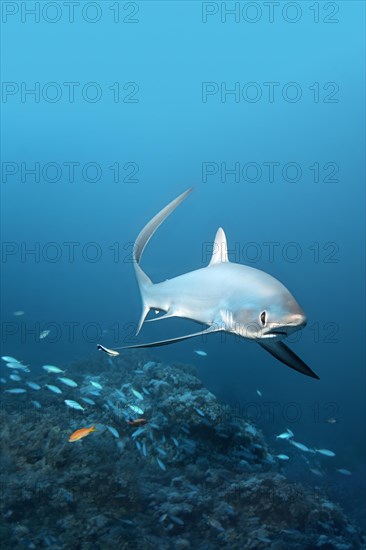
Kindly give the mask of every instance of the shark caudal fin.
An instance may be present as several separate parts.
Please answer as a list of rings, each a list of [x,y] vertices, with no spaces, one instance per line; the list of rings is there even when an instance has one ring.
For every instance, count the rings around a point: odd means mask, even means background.
[[[112,356],[116,356],[120,354],[115,350],[124,349],[144,348],[153,347],[164,346],[196,337],[201,336],[205,336],[211,333],[223,330],[223,327],[213,325],[201,331],[178,337],[154,342],[132,345],[119,347],[112,350],[100,345],[97,346],[98,350],[102,351],[108,355]]]
[[[135,271],[142,299],[142,312],[137,329],[136,336],[140,331],[141,327],[149,311],[154,305],[149,297],[149,289],[154,285],[150,279],[145,273],[140,266],[140,263],[144,249],[150,239],[157,229],[163,222],[175,209],[191,192],[193,189],[189,188],[170,203],[151,219],[139,234],[134,244],[133,257]]]

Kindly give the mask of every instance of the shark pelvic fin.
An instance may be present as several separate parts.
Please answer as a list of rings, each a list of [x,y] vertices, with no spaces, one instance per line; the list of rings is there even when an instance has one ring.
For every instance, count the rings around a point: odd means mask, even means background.
[[[195,337],[206,335],[218,331],[223,330],[223,328],[218,328],[215,324],[205,329],[205,330],[178,337],[160,341],[126,346],[119,347],[113,349],[115,350],[108,349],[98,344],[97,348],[102,351],[106,352],[110,355],[118,355],[118,353],[114,351],[117,349],[131,349],[138,348],[155,347],[167,345]]]
[[[307,366],[295,353],[282,342],[278,341],[273,343],[265,343],[260,342],[260,345],[267,351],[281,362],[303,374],[314,378],[319,379],[318,375]]]
[[[143,308],[139,322],[136,333],[136,337],[138,335],[144,322],[146,317],[150,310],[150,307],[149,307],[144,304],[143,303]]]
[[[164,314],[154,318],[146,320],[146,322],[151,322],[160,320],[174,317],[177,315],[173,312],[168,312]]]
[[[229,262],[228,258],[227,249],[227,242],[224,230],[220,227],[217,231],[214,242],[212,256],[210,261],[209,266],[215,265],[221,263]]]

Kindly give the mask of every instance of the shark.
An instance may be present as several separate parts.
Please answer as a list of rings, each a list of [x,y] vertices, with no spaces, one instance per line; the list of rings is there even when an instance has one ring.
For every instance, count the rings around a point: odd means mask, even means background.
[[[138,235],[133,248],[133,263],[142,301],[142,312],[137,328],[136,335],[138,335],[144,322],[155,322],[174,317],[186,318],[201,324],[202,330],[174,338],[110,349],[98,344],[98,348],[111,356],[119,355],[118,349],[140,348],[162,346],[201,336],[223,331],[257,343],[279,361],[297,371],[312,378],[319,379],[318,375],[305,364],[283,341],[289,335],[305,327],[307,320],[305,313],[289,290],[278,280],[264,271],[248,266],[229,261],[227,241],[224,230],[220,227],[217,231],[213,245],[212,256],[207,266],[197,269],[158,283],[153,283],[141,266],[141,260],[146,246],[157,229],[166,219],[187,197],[194,188],[189,188],[173,200],[151,219]],[[154,310],[160,316],[150,319],[145,319],[150,311]]]

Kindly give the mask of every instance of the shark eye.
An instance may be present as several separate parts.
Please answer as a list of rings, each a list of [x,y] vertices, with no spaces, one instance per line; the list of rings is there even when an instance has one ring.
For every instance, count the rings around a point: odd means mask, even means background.
[[[263,326],[265,326],[266,322],[266,313],[264,310],[260,315],[260,319]]]

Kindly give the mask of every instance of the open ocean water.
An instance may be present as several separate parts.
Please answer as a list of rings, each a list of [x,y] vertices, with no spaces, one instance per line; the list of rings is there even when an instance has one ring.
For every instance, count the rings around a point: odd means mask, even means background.
[[[361,1],[312,2],[72,1],[1,1],[2,132],[1,141],[1,326],[1,431],[1,538],[5,549],[156,549],[353,549],[365,548],[365,113],[365,4]],[[167,204],[191,186],[194,190],[148,242],[141,266],[155,284],[208,265],[217,228],[225,229],[230,261],[263,270],[285,284],[307,315],[307,326],[289,336],[285,342],[320,377],[320,381],[291,370],[254,342],[221,332],[161,347],[122,351],[114,358],[97,350],[97,343],[109,348],[167,339],[201,330],[191,319],[174,318],[145,324],[135,336],[142,304],[134,271],[133,243],[145,224]],[[96,425],[96,430],[70,443],[72,432]],[[204,283],[198,293],[208,294]]]

